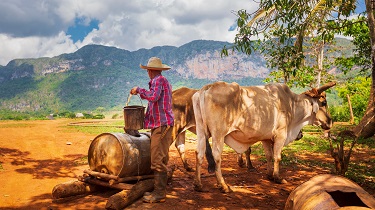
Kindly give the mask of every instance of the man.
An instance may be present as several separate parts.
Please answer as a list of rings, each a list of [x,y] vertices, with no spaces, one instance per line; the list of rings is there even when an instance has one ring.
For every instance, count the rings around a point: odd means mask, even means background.
[[[171,69],[170,67],[162,63],[160,59],[156,57],[151,57],[146,66],[140,65],[141,68],[147,70],[150,79],[149,86],[149,90],[137,87],[133,87],[130,92],[133,95],[139,94],[142,99],[148,100],[148,105],[145,116],[144,127],[151,129],[151,168],[154,173],[154,192],[146,192],[143,197],[143,201],[149,203],[165,202],[166,195],[167,175],[167,168],[169,147],[173,141],[172,136],[172,127],[174,124],[174,118],[172,110],[172,88],[168,81],[161,73],[162,71]]]

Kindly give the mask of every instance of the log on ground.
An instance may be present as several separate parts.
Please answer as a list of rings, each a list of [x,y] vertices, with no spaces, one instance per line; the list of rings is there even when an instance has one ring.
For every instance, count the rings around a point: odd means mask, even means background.
[[[74,181],[70,181],[56,185],[53,189],[52,192],[52,197],[55,199],[63,198],[78,195],[94,192],[98,191],[102,189],[102,187],[95,185],[76,180],[72,180]]]
[[[114,210],[123,209],[127,207],[129,205],[133,203],[144,195],[145,192],[149,192],[153,191],[154,187],[154,180],[153,178],[151,179],[145,179],[137,182],[131,189],[127,190],[123,190],[120,192],[110,197],[109,198],[106,204],[106,209]],[[171,181],[174,171],[176,167],[172,166],[170,170],[169,170],[167,174],[168,177],[168,181]]]
[[[109,198],[106,204],[106,209],[116,210],[125,208],[143,196],[144,193],[147,192],[152,191],[154,187],[154,179],[145,179],[147,180],[142,180],[138,182],[129,190],[123,190],[120,192],[110,197]]]

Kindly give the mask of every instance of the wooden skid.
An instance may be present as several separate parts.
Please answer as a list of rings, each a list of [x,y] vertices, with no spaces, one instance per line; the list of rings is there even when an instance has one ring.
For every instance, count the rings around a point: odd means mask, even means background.
[[[110,188],[121,190],[121,191],[111,196],[108,200],[106,205],[106,209],[123,209],[125,208],[143,196],[145,192],[149,192],[153,190],[154,184],[153,175],[149,175],[126,177],[119,177],[89,170],[85,170],[83,175],[77,178],[79,180],[63,183],[55,186],[53,190],[52,195],[54,199],[59,199],[72,196],[86,194],[91,193],[97,191],[101,191]],[[175,167],[172,167],[172,170],[168,171],[168,181],[172,178]],[[133,184],[123,183],[127,181],[138,181]]]
[[[84,170],[84,177],[89,176],[95,177],[100,179],[101,180],[108,180],[110,185],[118,183],[133,181],[138,181],[140,180],[154,178],[154,175],[150,174],[150,175],[129,176],[130,177],[120,177],[113,175],[108,174],[94,171],[88,170]]]

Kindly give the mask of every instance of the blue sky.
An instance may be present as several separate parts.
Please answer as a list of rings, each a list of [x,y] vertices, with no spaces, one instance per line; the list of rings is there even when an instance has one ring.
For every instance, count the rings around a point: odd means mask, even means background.
[[[251,0],[237,0],[233,1],[221,0],[101,0],[0,0],[0,65],[5,65],[14,58],[28,58],[51,57],[66,53],[71,53],[88,44],[96,44],[115,47],[132,51],[144,48],[148,49],[157,46],[169,45],[178,47],[194,40],[212,40],[233,42],[236,32],[236,11],[243,9],[251,13],[257,9],[257,3]],[[359,6],[360,10],[364,10],[363,0]]]
[[[95,19],[91,20],[87,25],[82,18],[76,18],[74,22],[75,22],[74,25],[69,27],[66,34],[71,36],[71,38],[73,41],[74,42],[81,41],[91,32],[95,29],[98,30],[99,28],[98,23],[99,25],[99,21]]]

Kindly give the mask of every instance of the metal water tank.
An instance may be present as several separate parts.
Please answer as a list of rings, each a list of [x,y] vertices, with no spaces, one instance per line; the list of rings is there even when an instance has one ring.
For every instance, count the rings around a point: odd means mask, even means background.
[[[150,133],[141,133],[139,137],[137,137],[124,133],[103,133],[94,138],[94,139],[91,143],[88,152],[88,161],[90,170],[123,177],[142,175],[146,175],[151,173],[150,137]]]

